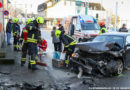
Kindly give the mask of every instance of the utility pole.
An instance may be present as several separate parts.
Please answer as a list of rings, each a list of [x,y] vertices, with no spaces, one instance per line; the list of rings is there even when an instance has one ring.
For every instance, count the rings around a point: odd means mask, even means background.
[[[15,2],[15,18],[16,16],[16,0]]]
[[[85,15],[88,15],[89,5],[89,0],[86,0],[85,7]]]
[[[25,20],[27,20],[27,4],[25,4],[25,11],[26,9],[25,14]]]
[[[115,32],[117,28],[117,20],[118,8],[118,1],[116,1],[115,10]]]
[[[103,6],[103,0],[101,0],[101,7],[100,18],[100,20],[102,16],[103,17],[102,13],[103,11],[102,4]]]

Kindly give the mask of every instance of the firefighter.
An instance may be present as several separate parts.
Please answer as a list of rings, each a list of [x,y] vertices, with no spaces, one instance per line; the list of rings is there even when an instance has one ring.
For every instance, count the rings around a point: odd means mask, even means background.
[[[28,31],[27,39],[28,45],[28,53],[30,57],[29,60],[29,69],[36,70],[37,69],[36,64],[35,58],[37,54],[37,45],[41,40],[41,34],[40,29],[39,29],[42,24],[44,23],[44,19],[41,17],[37,17],[34,21],[26,26],[26,28]]]
[[[21,35],[20,42],[22,46],[22,55],[21,62],[21,66],[24,66],[26,60],[27,52],[28,45],[27,41],[28,29],[27,31],[26,27],[24,27]],[[32,22],[32,19],[28,19],[26,23],[27,25]],[[23,46],[22,44],[23,42]]]
[[[18,21],[20,20],[18,18],[14,18],[13,21],[13,26],[12,27],[14,40],[14,51],[18,51],[19,49],[19,45],[20,31],[20,27],[18,23],[20,23]]]
[[[57,29],[55,33],[56,37],[60,37],[60,38],[64,45],[64,52],[66,53],[65,62],[66,66],[68,66],[69,62],[68,58],[69,59],[70,58],[74,51],[75,47],[76,43],[77,44],[76,40],[72,37],[59,30],[58,31]]]
[[[107,32],[105,24],[102,20],[100,23],[99,21],[99,24],[101,28],[99,32],[99,34],[102,34]]]

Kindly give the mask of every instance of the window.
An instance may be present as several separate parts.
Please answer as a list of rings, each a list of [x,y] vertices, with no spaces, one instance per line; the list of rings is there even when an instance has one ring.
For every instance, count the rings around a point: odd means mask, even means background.
[[[126,44],[130,43],[130,36],[129,34],[126,38]]]
[[[82,30],[100,30],[100,26],[96,23],[81,23]]]

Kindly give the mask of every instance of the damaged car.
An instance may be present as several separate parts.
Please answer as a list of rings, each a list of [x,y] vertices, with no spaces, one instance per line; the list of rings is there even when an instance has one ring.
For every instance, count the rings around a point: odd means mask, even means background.
[[[123,72],[124,68],[130,66],[130,34],[126,33],[107,33],[96,37],[93,41],[89,42],[79,43],[76,45],[76,49],[71,58],[70,61],[71,66],[75,69],[79,70],[79,68],[83,70],[83,72],[87,72],[86,73],[95,75],[99,74],[105,76],[109,76],[121,74]]]

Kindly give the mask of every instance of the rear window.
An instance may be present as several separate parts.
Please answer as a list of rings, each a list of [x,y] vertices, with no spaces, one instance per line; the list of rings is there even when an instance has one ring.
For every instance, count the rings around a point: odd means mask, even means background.
[[[81,23],[81,26],[82,30],[100,30],[100,26],[96,23]]]

